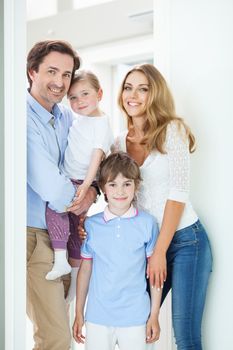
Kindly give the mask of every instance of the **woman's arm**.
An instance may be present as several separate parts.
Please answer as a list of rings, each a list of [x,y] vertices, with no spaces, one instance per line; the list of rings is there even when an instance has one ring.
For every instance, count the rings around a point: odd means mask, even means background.
[[[73,326],[73,336],[77,343],[83,343],[85,338],[82,334],[82,329],[84,322],[84,308],[87,295],[88,291],[90,278],[92,270],[92,259],[87,259],[89,260],[84,259],[86,260],[82,260],[77,279],[76,294],[76,309],[75,320]]]
[[[160,232],[153,255],[150,259],[149,266],[150,283],[161,289],[167,276],[166,259],[166,253],[172,239],[178,226],[184,210],[185,204],[188,198],[189,190],[190,155],[189,150],[189,145],[185,129],[183,125],[176,122],[173,122],[168,125],[167,129],[165,145],[165,150],[167,154],[169,169],[169,187],[168,196],[164,210]]]
[[[182,215],[185,205],[185,203],[175,201],[171,200],[167,200],[164,212],[162,224],[161,228],[156,244],[154,251],[152,255],[149,260],[148,269],[148,274],[150,277],[150,284],[158,289],[162,288],[167,276],[166,259],[166,253],[172,239],[176,230]]]

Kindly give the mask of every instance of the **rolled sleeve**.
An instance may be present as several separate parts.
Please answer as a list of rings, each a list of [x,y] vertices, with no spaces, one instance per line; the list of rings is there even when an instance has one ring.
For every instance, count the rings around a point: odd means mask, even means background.
[[[89,260],[93,258],[93,251],[91,247],[91,230],[89,222],[88,224],[88,219],[86,219],[85,222],[84,227],[87,234],[87,236],[82,245],[81,250],[81,256],[84,260],[85,259]]]
[[[81,250],[81,256],[83,259],[87,259],[89,260],[93,258],[93,253],[89,243],[89,239],[87,238],[86,238],[82,245]]]
[[[158,237],[159,232],[158,225],[155,220],[152,220],[152,222],[150,226],[148,227],[149,233],[149,239],[147,243],[146,244],[146,254],[147,258],[151,256],[153,253],[154,248]]]

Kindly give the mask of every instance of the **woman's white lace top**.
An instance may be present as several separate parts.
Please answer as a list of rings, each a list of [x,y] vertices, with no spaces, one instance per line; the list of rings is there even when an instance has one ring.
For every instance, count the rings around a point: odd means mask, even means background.
[[[164,147],[165,155],[157,151],[152,151],[146,159],[140,168],[142,177],[143,180],[138,193],[138,206],[154,215],[158,222],[160,228],[167,199],[185,203],[185,208],[178,226],[177,230],[188,226],[194,223],[198,218],[189,200],[189,185],[190,157],[188,140],[183,126],[178,126],[176,122],[171,122],[167,128],[166,138]],[[125,131],[116,138],[114,149],[117,150],[126,151],[126,138],[128,131]]]

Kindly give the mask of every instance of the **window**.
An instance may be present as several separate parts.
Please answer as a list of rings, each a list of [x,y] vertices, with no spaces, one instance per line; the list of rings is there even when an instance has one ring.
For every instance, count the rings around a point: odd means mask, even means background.
[[[101,3],[106,3],[111,2],[116,0],[73,0],[73,8],[75,9],[79,9],[81,8],[93,6],[103,4]]]
[[[42,0],[38,1],[32,0],[27,0],[27,20],[32,20],[45,17],[50,16],[57,14],[57,0]]]

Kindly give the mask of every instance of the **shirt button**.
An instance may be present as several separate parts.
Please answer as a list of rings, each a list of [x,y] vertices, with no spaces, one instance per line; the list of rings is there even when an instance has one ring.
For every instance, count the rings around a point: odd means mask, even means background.
[[[119,230],[120,226],[120,225],[118,225],[117,227]]]
[[[120,236],[121,235],[117,234],[116,237],[119,238]]]

